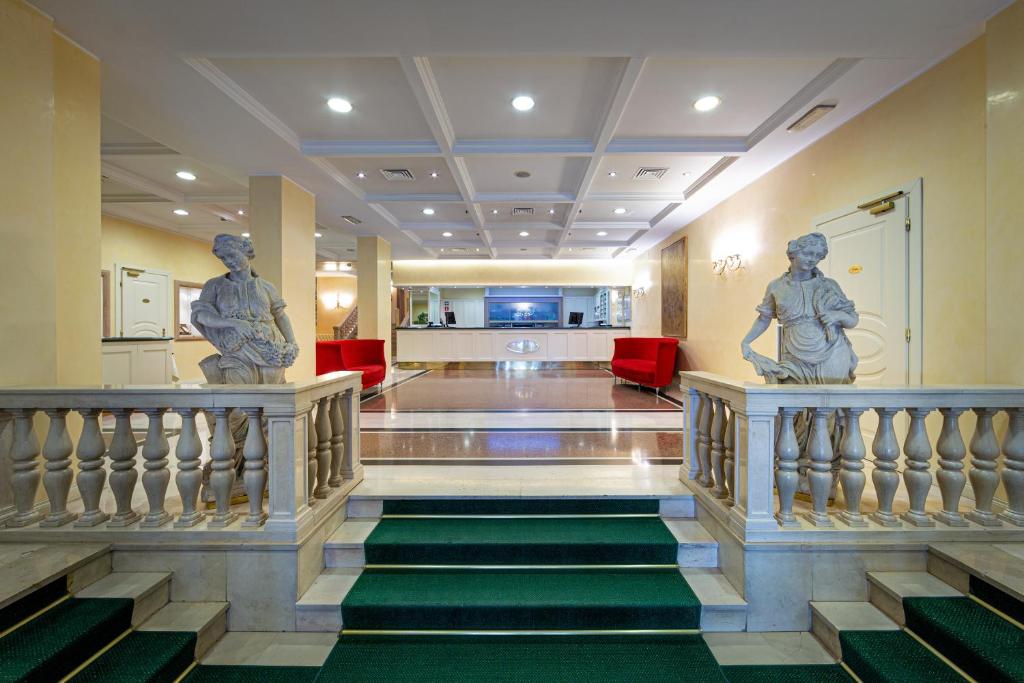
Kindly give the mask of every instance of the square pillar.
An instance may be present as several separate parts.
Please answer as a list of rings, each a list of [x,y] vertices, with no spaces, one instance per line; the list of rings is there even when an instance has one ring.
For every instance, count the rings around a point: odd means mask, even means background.
[[[387,369],[387,380],[391,377],[392,340],[391,253],[391,244],[377,236],[363,236],[357,238],[357,301],[359,309],[358,322],[358,338],[363,339],[383,339]]]

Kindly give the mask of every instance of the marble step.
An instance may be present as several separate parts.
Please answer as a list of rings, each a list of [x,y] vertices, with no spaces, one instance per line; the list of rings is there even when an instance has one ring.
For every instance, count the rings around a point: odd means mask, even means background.
[[[0,548],[0,609],[7,606],[56,580],[66,577],[68,590],[73,592],[86,588],[111,572],[110,546],[106,544],[88,543],[59,544],[23,543],[1,543]]]
[[[718,569],[693,567],[680,569],[682,574],[702,605],[700,622],[701,628],[705,633],[718,632],[741,632],[746,630],[747,604],[728,580]]]
[[[364,545],[379,519],[356,518],[345,520],[324,544],[325,566],[329,568],[356,568],[365,566],[365,554]],[[691,519],[665,518],[664,522],[679,543],[677,558],[678,563],[681,567],[704,568],[718,567],[718,543],[699,522]]]
[[[1019,601],[1024,601],[1024,543],[948,543],[929,544],[928,571],[962,593],[970,593],[970,580],[973,576]]]
[[[900,626],[874,605],[867,602],[810,602],[812,617],[812,632],[836,660],[842,660],[842,653],[839,632],[851,630],[862,631],[868,630],[899,631]]]
[[[339,632],[342,626],[341,603],[352,587],[361,572],[361,569],[347,568],[328,568],[321,573],[296,603],[296,631],[313,632]]]
[[[761,666],[826,665],[835,664],[836,660],[810,632],[731,632],[729,633],[705,633],[703,637],[718,663],[722,666],[757,665]]]
[[[869,586],[869,602],[902,627],[906,622],[903,601],[904,597],[962,597],[961,593],[940,579],[926,572],[904,571],[895,571],[891,572],[867,572]]]
[[[132,626],[136,627],[148,619],[169,602],[171,574],[166,572],[113,572],[86,588],[74,594],[77,598],[128,598],[134,601],[132,620]]]
[[[383,513],[384,497],[351,495],[347,502],[347,518],[374,519],[379,519]],[[688,494],[678,495],[666,496],[659,499],[659,513],[662,517],[673,518],[695,518],[695,501],[693,496]],[[477,498],[480,496],[444,496],[444,498]],[[396,496],[395,498],[409,499],[424,496]],[[579,498],[584,498],[587,496],[572,496]],[[427,496],[435,499],[440,496]],[[610,496],[601,496],[607,498]]]
[[[195,659],[199,659],[226,633],[228,602],[173,602],[167,604],[158,610],[136,629],[140,631],[149,631],[192,632],[196,633]]]

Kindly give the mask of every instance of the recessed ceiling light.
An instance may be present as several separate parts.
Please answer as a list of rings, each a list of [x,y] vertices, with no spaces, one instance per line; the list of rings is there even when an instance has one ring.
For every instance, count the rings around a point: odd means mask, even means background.
[[[243,216],[245,215],[245,211],[242,209],[237,210],[237,212],[238,215]]]
[[[497,215],[499,213],[498,209],[492,209],[492,213],[493,215]]]
[[[627,212],[626,208],[620,207],[613,209],[613,213],[617,215],[622,215],[626,213]]]
[[[555,214],[555,210],[556,209],[552,208],[548,210],[548,213],[551,215]]]
[[[692,173],[691,171],[683,171],[681,175],[684,177],[687,177],[693,174]]]
[[[188,181],[192,181],[196,180],[196,175],[189,171],[185,170],[181,170],[176,172],[176,176],[181,179]]]
[[[435,214],[435,210],[432,208],[427,207],[422,209],[422,213],[425,215],[430,216]]]
[[[431,171],[430,174],[429,174],[431,178],[438,178],[439,176],[438,172],[436,171]]]
[[[605,231],[600,231],[596,233],[597,235],[603,237],[603,236],[607,236],[609,234]]]
[[[617,176],[617,172],[613,170],[611,171],[609,171],[607,175],[610,177],[615,177]]]
[[[525,231],[520,231],[519,234],[519,236],[523,237],[527,237],[531,234],[529,232]]]
[[[241,233],[241,236],[245,238],[249,238],[250,237],[250,233],[248,232],[245,232]]]
[[[442,236],[447,238],[448,237],[452,237],[453,235],[453,233],[448,231],[446,231],[442,233]]]
[[[533,98],[527,95],[519,95],[512,99],[512,106],[519,111],[529,111],[534,107],[535,103]]]
[[[718,107],[721,102],[719,97],[712,95],[706,95],[708,96],[703,96],[696,100],[693,105],[696,110],[702,112],[710,111]]]
[[[315,232],[314,235],[316,238],[320,238],[323,236],[322,233],[318,232]]]
[[[189,211],[182,209],[178,208],[180,209],[174,209],[173,212],[175,215],[182,216],[187,216],[189,215]]]
[[[358,171],[356,175],[357,175],[357,178],[361,179],[365,179],[367,174],[363,171]]]
[[[351,112],[353,108],[351,103],[347,100],[339,97],[333,97],[327,100],[327,106],[333,111],[341,113],[347,113]]]

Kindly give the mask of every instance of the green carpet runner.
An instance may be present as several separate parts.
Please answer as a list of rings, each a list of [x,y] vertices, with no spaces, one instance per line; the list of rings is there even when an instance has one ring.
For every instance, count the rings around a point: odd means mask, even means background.
[[[176,632],[135,631],[126,636],[72,678],[75,683],[173,683],[194,661],[196,633]]]
[[[841,666],[833,664],[818,664],[814,665],[744,665],[722,666],[722,671],[730,683],[853,683],[853,679],[849,676]]]
[[[969,580],[969,592],[1020,623],[1024,623],[1024,602],[1011,596],[987,582],[972,575]]]
[[[320,671],[320,667],[277,666],[215,665],[200,665],[193,669],[182,683],[313,683]],[[354,680],[340,676],[338,680]]]
[[[963,678],[907,633],[903,631],[840,631],[840,640],[843,660],[858,677],[865,683],[963,683]]]
[[[0,681],[55,681],[66,675],[130,627],[134,601],[127,599],[84,599],[70,598],[0,639]]]
[[[52,581],[0,610],[0,634],[67,595],[67,576]]]

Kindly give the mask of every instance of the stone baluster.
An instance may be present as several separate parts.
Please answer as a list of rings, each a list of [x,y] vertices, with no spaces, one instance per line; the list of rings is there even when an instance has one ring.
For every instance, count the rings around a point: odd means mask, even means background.
[[[799,527],[800,525],[793,511],[794,499],[799,484],[798,461],[800,453],[794,427],[794,419],[801,410],[797,408],[781,408],[780,431],[775,445],[776,465],[776,483],[779,499],[779,510],[776,517],[782,527]]]
[[[202,443],[197,430],[196,421],[197,409],[187,408],[176,411],[181,415],[182,424],[175,451],[178,466],[175,481],[182,503],[182,512],[174,523],[176,528],[189,528],[204,520],[205,512],[198,509],[197,505],[203,476],[200,466],[200,457],[202,453]]]
[[[356,389],[350,389],[343,392],[341,410],[344,425],[344,454],[341,471],[343,479],[353,481],[359,481],[363,479],[364,469],[361,462],[360,439],[360,391]]]
[[[970,450],[972,457],[969,477],[975,497],[975,508],[966,515],[968,519],[984,526],[1000,526],[1003,525],[992,510],[993,499],[999,480],[999,476],[996,471],[998,457],[1000,449],[993,429],[992,420],[996,410],[988,408],[974,408],[977,419],[976,428],[970,442]]]
[[[691,442],[691,454],[693,475],[692,479],[698,482],[702,482],[705,475],[702,454],[702,426],[706,397],[699,392],[693,391],[690,404],[693,417],[688,421],[693,432]]]
[[[843,437],[839,447],[842,460],[842,468],[839,477],[843,492],[846,509],[838,513],[838,518],[850,527],[866,527],[867,523],[861,513],[861,501],[867,478],[863,473],[866,450],[860,426],[860,417],[864,410],[860,408],[846,408],[845,413],[845,421]]]
[[[1024,408],[1015,408],[1007,411],[1010,422],[1002,444],[1002,450],[1004,457],[1004,468],[1002,472],[1002,480],[1007,496],[1007,509],[1000,515],[1001,519],[1016,526],[1024,526]]]
[[[724,462],[725,484],[727,488],[727,496],[725,501],[727,505],[732,506],[735,504],[735,429],[736,425],[735,412],[730,406],[725,432],[724,439],[725,458]]]
[[[165,499],[170,477],[168,465],[169,444],[164,431],[163,417],[165,412],[164,407],[144,410],[148,418],[147,436],[142,449],[142,456],[144,460],[144,472],[142,476],[142,484],[147,496],[148,512],[140,523],[140,527],[159,527],[170,521],[172,517],[165,509]]]
[[[260,408],[245,408],[244,412],[248,420],[248,429],[243,448],[244,467],[243,480],[246,489],[249,505],[249,513],[242,523],[242,527],[259,527],[266,521],[267,515],[263,510],[263,502],[267,481],[266,459],[267,455],[267,444],[262,425],[262,412]]]
[[[331,397],[329,413],[331,430],[330,447],[330,475],[328,481],[328,485],[333,488],[340,487],[343,481],[341,470],[344,454],[344,421],[342,416],[341,397],[339,393]]]
[[[43,485],[49,500],[49,513],[40,523],[40,527],[60,527],[72,521],[78,516],[67,510],[67,501],[73,477],[71,466],[71,456],[73,447],[66,423],[67,409],[49,409],[45,411],[50,420],[49,427],[42,451],[45,462],[45,472],[43,476]]]
[[[713,396],[714,414],[711,429],[711,460],[714,483],[711,493],[715,498],[725,498],[729,495],[725,485],[724,462],[724,438],[726,423],[724,403],[722,398]]]
[[[943,509],[934,514],[934,518],[947,525],[958,527],[968,526],[967,522],[959,511],[959,504],[966,482],[963,462],[966,455],[966,447],[959,426],[959,417],[964,411],[960,408],[942,408],[943,424],[935,447],[939,457],[939,469],[936,476],[942,499]]]
[[[11,450],[12,471],[11,484],[16,512],[5,524],[9,527],[24,527],[39,521],[43,516],[43,512],[35,510],[35,502],[40,480],[38,461],[40,449],[33,427],[34,409],[15,409],[10,411],[14,419],[13,444]]]
[[[319,400],[318,405],[315,426],[317,437],[316,457],[317,463],[317,484],[314,490],[314,496],[321,499],[326,498],[331,490],[328,483],[330,474],[331,438],[330,407],[330,397],[324,397]]]
[[[907,436],[904,443],[904,452],[905,456],[903,477],[908,492],[909,508],[900,518],[915,526],[922,527],[934,527],[934,521],[925,511],[926,499],[932,483],[932,476],[929,468],[932,451],[925,421],[931,409],[912,408],[907,410],[911,418]]]
[[[808,441],[807,449],[809,461],[807,473],[807,478],[812,500],[812,511],[805,516],[815,526],[824,527],[835,526],[828,514],[827,506],[833,480],[831,465],[833,454],[828,422],[833,410],[824,408],[818,408],[814,410]]]
[[[698,480],[699,484],[707,488],[713,487],[713,479],[710,460],[711,440],[711,431],[714,415],[712,399],[708,394],[702,394],[701,401],[701,419],[699,435],[699,444],[698,457],[700,458],[702,475]]]
[[[77,477],[77,484],[83,504],[84,511],[74,523],[76,527],[93,527],[108,520],[110,515],[100,510],[100,501],[106,478],[106,471],[103,465],[103,459],[106,449],[99,423],[100,409],[84,409],[79,411],[83,419],[83,428],[77,446],[77,456],[79,463],[79,471]]]
[[[135,487],[138,480],[138,474],[135,468],[135,459],[138,449],[131,425],[131,417],[133,409],[122,409],[111,410],[115,418],[115,429],[108,450],[111,472],[109,478],[109,482],[115,501],[115,512],[108,523],[110,527],[126,527],[138,521],[141,515],[132,508],[132,500]]]
[[[316,480],[318,469],[318,463],[316,455],[318,440],[314,417],[314,411],[316,407],[316,403],[312,403],[306,418],[307,452],[307,503],[311,506],[316,503],[314,492],[316,485]]]
[[[208,527],[215,528],[225,527],[230,524],[237,518],[237,514],[231,511],[231,494],[236,477],[234,459],[236,447],[230,424],[231,409],[218,407],[210,410],[216,420],[211,450],[211,470],[209,478],[209,485],[214,497],[216,508],[208,523]]]
[[[893,418],[899,409],[887,408],[877,408],[878,426],[872,445],[875,467],[871,477],[875,490],[878,503],[877,510],[870,515],[871,520],[882,526],[891,527],[903,526],[893,511],[893,503],[898,487],[900,478],[896,468],[900,451],[893,424]]]

